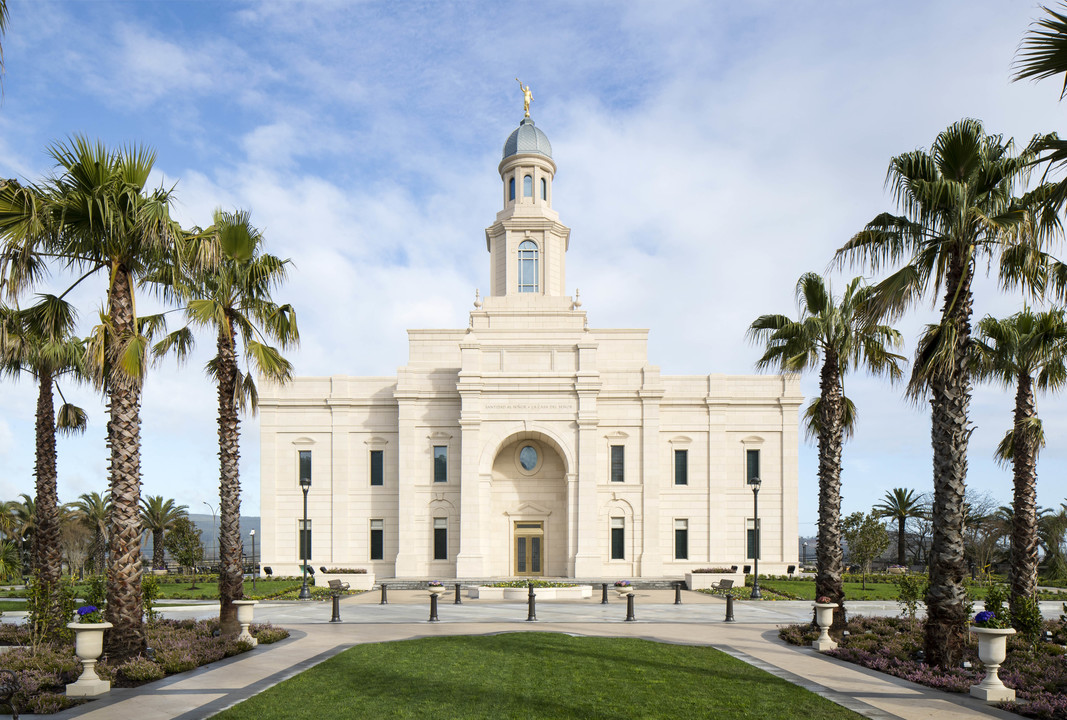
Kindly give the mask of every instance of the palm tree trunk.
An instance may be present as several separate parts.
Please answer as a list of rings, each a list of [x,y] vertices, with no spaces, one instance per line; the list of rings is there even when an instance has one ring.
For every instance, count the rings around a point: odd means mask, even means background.
[[[45,638],[52,638],[62,631],[65,624],[69,619],[61,616],[59,589],[61,570],[60,530],[58,513],[56,436],[54,406],[52,393],[53,379],[51,374],[46,371],[40,374],[36,421],[36,529],[33,535],[32,559],[34,572],[39,589],[40,615],[43,624],[39,629]]]
[[[111,659],[122,659],[140,654],[145,648],[141,586],[140,461],[140,406],[142,383],[141,377],[132,377],[121,368],[120,360],[125,344],[135,333],[133,299],[129,273],[123,265],[115,265],[112,270],[112,290],[110,300],[110,315],[113,326],[108,337],[108,445],[110,452],[110,488],[112,501],[109,517],[109,564],[106,617],[114,626],[106,635],[107,644],[106,651]]]
[[[164,552],[165,548],[164,543],[164,528],[158,528],[153,530],[153,569],[162,569],[165,567]]]
[[[955,344],[948,350],[954,369],[937,371],[931,379],[931,437],[933,452],[933,475],[934,495],[932,507],[933,529],[929,563],[930,580],[926,598],[927,614],[924,636],[924,651],[927,662],[938,667],[954,667],[960,659],[965,642],[966,624],[966,593],[963,582],[965,568],[963,526],[967,465],[967,451],[970,432],[968,413],[971,390],[968,357],[972,303],[969,264],[954,255],[947,279],[943,322],[948,323],[954,332]]]
[[[220,629],[222,633],[236,635],[241,631],[233,601],[243,599],[242,539],[240,531],[239,427],[236,399],[238,372],[232,322],[228,321],[228,327],[220,328],[217,344],[218,400],[218,432],[220,447],[220,564],[219,583],[220,605]]]
[[[898,559],[897,564],[901,566],[906,566],[906,523],[907,517],[902,514],[898,519],[898,528],[897,551]]]
[[[1019,609],[1019,601],[1034,597],[1037,588],[1038,548],[1036,505],[1036,491],[1037,473],[1036,469],[1037,441],[1035,433],[1027,422],[1036,417],[1036,404],[1030,374],[1019,372],[1017,380],[1017,389],[1014,416],[1013,451],[1013,477],[1014,489],[1011,537],[1011,560],[1009,573],[1010,595],[1010,605],[1013,616]]]
[[[843,588],[840,509],[841,499],[841,459],[843,439],[843,403],[840,373],[837,357],[828,351],[821,371],[820,388],[820,432],[818,444],[819,456],[819,518],[816,551],[816,598],[826,596],[840,607],[834,610],[833,630],[842,630],[845,625],[844,593]]]

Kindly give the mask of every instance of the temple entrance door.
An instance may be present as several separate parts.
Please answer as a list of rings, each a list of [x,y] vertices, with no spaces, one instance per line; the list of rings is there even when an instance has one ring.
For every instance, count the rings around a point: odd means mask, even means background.
[[[542,521],[532,522],[514,522],[514,552],[515,574],[521,576],[543,576],[545,564],[544,551],[544,525]]]

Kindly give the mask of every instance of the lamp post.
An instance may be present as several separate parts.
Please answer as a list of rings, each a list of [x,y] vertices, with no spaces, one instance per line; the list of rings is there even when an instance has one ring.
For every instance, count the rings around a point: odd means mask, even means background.
[[[804,541],[803,546],[803,565],[806,565],[807,551],[808,543]]]
[[[252,565],[253,569],[252,574],[252,586],[253,592],[255,592],[256,578],[257,578],[258,570],[256,562],[255,543],[255,529],[251,529],[250,534],[252,546]]]
[[[758,563],[760,555],[760,547],[761,543],[759,518],[758,513],[758,492],[760,488],[761,482],[760,478],[755,476],[748,479],[748,485],[752,488],[754,503],[754,550],[753,554],[754,566],[754,577],[753,588],[749,599],[761,599],[761,595],[759,585],[759,574]]]
[[[298,599],[310,599],[311,595],[307,583],[307,574],[309,555],[307,528],[308,524],[307,513],[307,497],[311,484],[311,477],[300,477],[300,484],[303,494],[303,524],[301,532],[301,552],[303,583],[298,595]]]
[[[216,514],[216,508],[205,501],[201,502],[204,504],[211,510],[213,521],[212,548],[212,555],[211,559],[214,560],[216,555],[217,541]]]

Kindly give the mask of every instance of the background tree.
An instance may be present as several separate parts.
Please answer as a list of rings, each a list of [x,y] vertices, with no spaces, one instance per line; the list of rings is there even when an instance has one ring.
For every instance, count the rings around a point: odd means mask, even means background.
[[[825,596],[841,606],[835,612],[834,626],[840,627],[844,621],[844,593],[842,573],[840,510],[841,496],[841,459],[843,440],[851,432],[856,412],[843,393],[843,377],[851,369],[864,368],[875,374],[884,374],[894,379],[900,376],[902,357],[889,351],[900,344],[900,334],[891,327],[870,321],[866,309],[870,288],[862,284],[862,277],[850,281],[837,304],[828,285],[817,273],[807,273],[797,282],[796,295],[801,317],[795,321],[784,315],[763,315],[750,325],[749,338],[766,343],[766,351],[757,363],[757,369],[777,368],[785,372],[799,372],[820,365],[820,396],[807,414],[809,435],[818,436],[819,462],[819,520],[816,550],[816,596]]]
[[[110,493],[101,494],[96,492],[83,494],[72,505],[74,516],[90,533],[92,538],[89,545],[88,553],[92,561],[94,572],[103,573],[107,570],[106,554],[107,550],[108,520],[111,502]]]
[[[271,339],[287,349],[299,342],[295,313],[291,306],[275,304],[270,293],[285,280],[288,261],[263,252],[263,237],[251,224],[248,212],[229,213],[218,210],[206,235],[219,245],[220,262],[209,270],[189,271],[189,267],[171,266],[159,283],[186,305],[186,314],[192,326],[212,328],[216,337],[216,354],[206,369],[217,383],[220,472],[220,565],[219,582],[221,631],[236,635],[240,630],[233,601],[243,598],[242,538],[240,533],[239,412],[245,410],[255,413],[258,403],[254,372],[274,382],[287,382],[293,369],[278,349],[265,343]],[[155,347],[160,356],[175,348],[182,359],[193,342],[189,327],[174,332]],[[238,359],[243,354],[250,369],[243,371]]]
[[[1067,384],[1067,324],[1062,308],[1035,313],[1028,307],[1004,320],[988,316],[978,323],[978,338],[975,342],[976,375],[1016,389],[1012,427],[996,451],[999,459],[1010,461],[1013,469],[1013,493],[1009,577],[1011,610],[1014,616],[1021,610],[1020,602],[1032,598],[1037,591],[1038,571],[1037,464],[1039,450],[1044,444],[1044,434],[1036,407],[1036,390],[1054,392]]]
[[[922,509],[921,499],[912,489],[894,488],[891,492],[887,491],[882,502],[874,506],[874,511],[878,517],[891,519],[897,523],[897,564],[904,566],[906,562],[907,537],[906,527],[908,519],[921,517]]]
[[[187,517],[188,508],[184,505],[178,505],[174,499],[165,499],[161,496],[149,496],[142,499],[142,522],[146,532],[151,532],[153,537],[153,560],[152,564],[154,569],[165,569],[164,555],[165,551],[165,533],[173,528],[178,518]]]
[[[879,515],[873,511],[868,514],[858,512],[850,514],[844,521],[842,525],[842,532],[843,538],[848,547],[851,560],[859,564],[862,569],[861,583],[865,590],[865,576],[871,572],[871,564],[890,546],[889,535],[883,523],[879,521]]]
[[[180,565],[190,570],[192,574],[192,588],[196,588],[195,579],[197,565],[204,559],[204,549],[200,530],[186,517],[179,518],[175,521],[171,530],[166,536],[165,540],[166,548]]]
[[[933,527],[924,646],[927,662],[944,668],[957,665],[965,641],[966,615],[962,513],[966,484],[971,386],[970,354],[974,272],[983,260],[998,266],[1001,283],[1008,287],[1021,286],[1032,291],[1042,283],[1040,263],[1033,261],[1060,222],[1051,212],[1041,214],[1032,234],[1011,232],[1028,217],[1024,205],[1013,197],[1023,172],[1036,157],[1037,137],[1018,155],[1013,155],[1013,144],[998,135],[987,135],[978,120],[964,119],[938,134],[929,152],[920,149],[891,158],[886,180],[903,215],[880,214],[836,253],[836,260],[862,262],[876,272],[888,266],[903,265],[874,287],[872,306],[897,319],[931,291],[944,297],[940,321],[927,327],[919,341],[907,394],[915,402],[930,401],[933,456]]]
[[[93,330],[87,355],[96,385],[106,394],[108,414],[109,482],[112,499],[108,534],[110,545],[106,616],[114,626],[106,636],[108,654],[116,660],[138,654],[145,648],[141,594],[140,517],[140,408],[149,329],[155,325],[136,315],[135,290],[158,266],[179,262],[185,235],[169,215],[170,192],[164,189],[146,190],[155,160],[154,152],[142,146],[130,146],[114,152],[77,135],[67,143],[57,143],[48,149],[59,171],[32,191],[9,185],[0,190],[0,234],[6,241],[7,278],[11,291],[19,291],[40,270],[34,257],[42,252],[60,258],[82,281],[98,272],[107,273],[107,295],[100,325]]]
[[[1067,554],[1065,554],[1065,536],[1067,536],[1067,503],[1063,503],[1057,513],[1048,512],[1039,519],[1039,539],[1045,551],[1044,563],[1044,573],[1048,578],[1062,580],[1067,578]]]
[[[34,306],[21,311],[3,310],[3,321],[9,327],[2,335],[0,354],[4,374],[15,376],[26,374],[34,378],[38,386],[36,414],[35,485],[35,529],[31,554],[33,571],[37,584],[39,614],[42,632],[48,637],[61,633],[68,618],[64,617],[58,592],[62,569],[62,554],[60,544],[60,511],[57,489],[57,433],[83,432],[87,422],[86,413],[77,406],[64,402],[56,415],[54,403],[54,390],[59,390],[59,380],[65,376],[79,379],[85,377],[82,342],[74,336],[76,312],[70,304],[53,295],[42,294]]]

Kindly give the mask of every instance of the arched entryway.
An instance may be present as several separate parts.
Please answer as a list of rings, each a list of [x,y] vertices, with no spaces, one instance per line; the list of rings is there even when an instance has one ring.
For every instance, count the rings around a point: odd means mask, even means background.
[[[565,576],[567,567],[567,511],[566,463],[553,440],[539,433],[522,433],[510,437],[502,443],[493,461],[491,489],[491,516],[494,525],[489,548],[489,568],[492,575],[526,577],[549,576]]]

